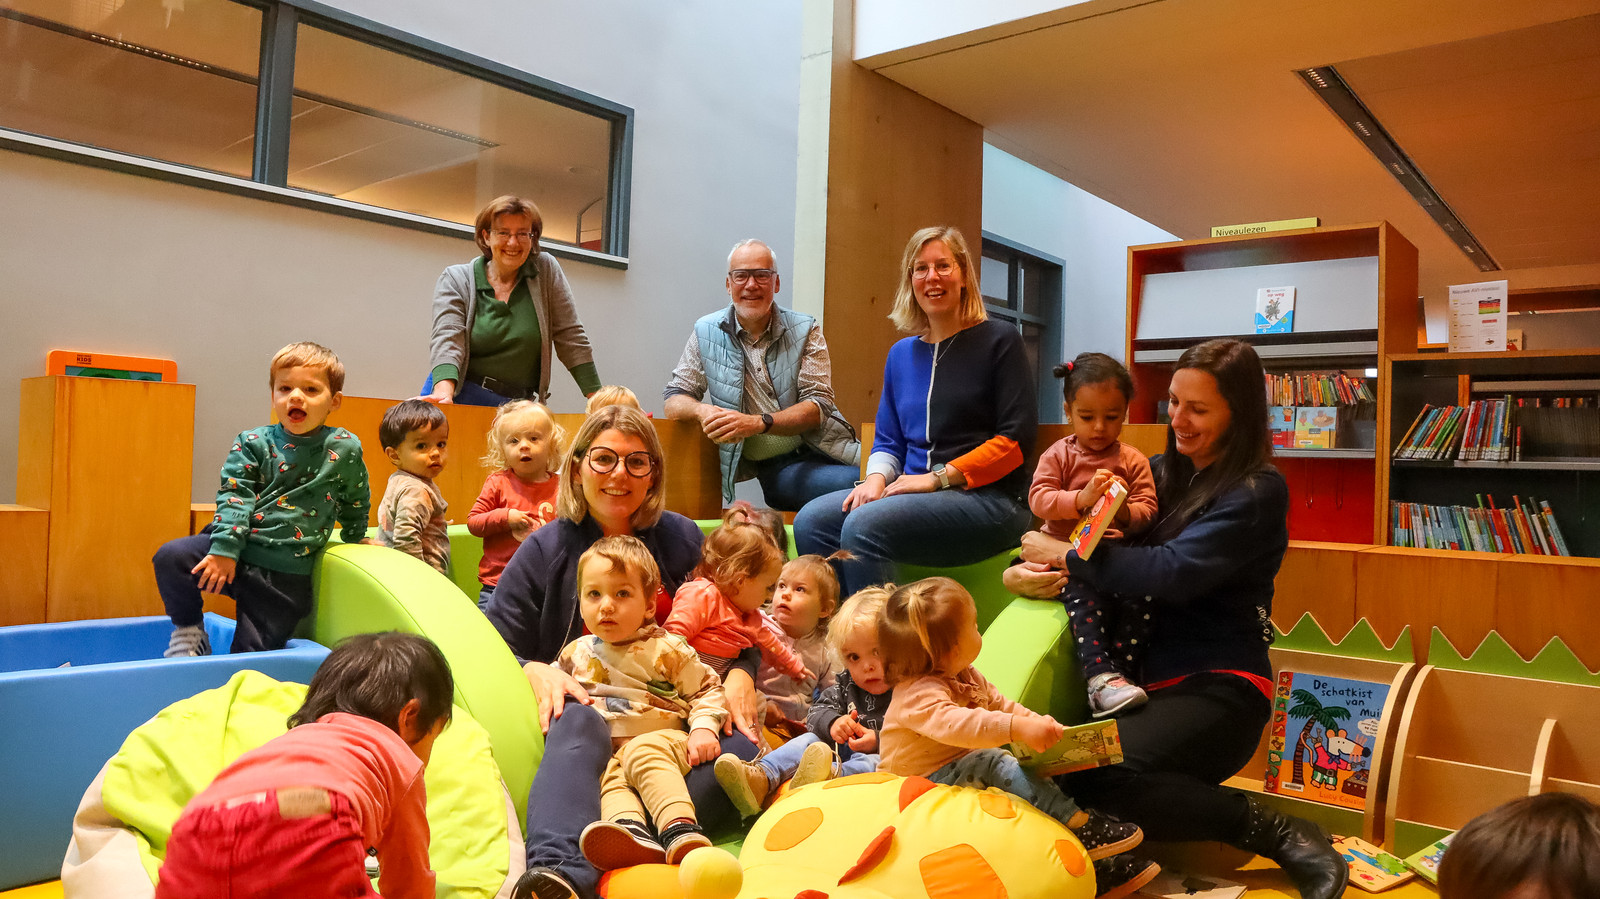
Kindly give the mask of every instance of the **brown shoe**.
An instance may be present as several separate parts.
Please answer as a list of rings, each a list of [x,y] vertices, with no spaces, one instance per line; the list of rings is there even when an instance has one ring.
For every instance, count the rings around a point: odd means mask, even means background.
[[[724,753],[715,761],[714,770],[717,781],[743,817],[759,815],[772,787],[765,770],[755,763],[744,761],[732,753]]]

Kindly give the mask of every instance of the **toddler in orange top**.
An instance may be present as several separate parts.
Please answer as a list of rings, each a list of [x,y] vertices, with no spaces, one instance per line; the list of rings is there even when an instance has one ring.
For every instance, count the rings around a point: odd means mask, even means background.
[[[973,667],[983,644],[971,595],[951,578],[932,577],[896,589],[885,602],[878,626],[879,646],[893,695],[881,733],[879,770],[902,776],[923,776],[936,783],[958,786],[996,787],[1023,799],[1072,830],[1095,863],[1102,895],[1127,895],[1154,876],[1159,867],[1120,856],[1143,840],[1140,828],[1082,809],[1053,782],[1033,776],[1005,747],[1014,740],[1042,753],[1060,740],[1065,728],[1050,716],[1040,715],[1006,698]],[[1123,892],[1112,893],[1106,889],[1114,881]]]
[[[468,516],[468,532],[483,539],[484,551],[479,566],[479,580],[482,585],[478,602],[480,610],[485,608],[507,563],[523,540],[536,529],[557,518],[556,499],[559,478],[552,476],[559,468],[566,436],[545,405],[529,400],[514,400],[499,407],[490,429],[484,463],[498,470],[488,477]]]
[[[1118,441],[1134,387],[1128,371],[1117,361],[1101,353],[1084,353],[1054,369],[1057,376],[1064,378],[1064,408],[1074,432],[1047,449],[1040,459],[1029,494],[1030,509],[1044,521],[1042,532],[1062,540],[1070,540],[1077,520],[1091,510],[1113,481],[1119,481],[1130,491],[1102,539],[1113,541],[1145,532],[1153,524],[1157,507],[1156,489],[1149,460],[1139,451]],[[1134,681],[1150,631],[1150,597],[1103,596],[1079,581],[1068,581],[1060,597],[1067,606],[1075,647],[1089,693],[1089,706],[1094,717],[1104,717],[1142,705],[1148,697]],[[1049,567],[1036,563],[1020,563],[1041,571]]]
[[[433,899],[437,885],[429,861],[429,832],[423,776],[435,740],[451,718],[453,681],[448,664],[434,643],[417,635],[390,632],[354,636],[333,650],[314,674],[303,705],[289,720],[289,732],[240,756],[188,803],[172,830],[155,893],[156,899],[180,899],[259,895],[376,897],[365,872],[367,846],[377,849],[382,895],[391,899]]]
[[[702,560],[694,579],[680,586],[663,627],[685,638],[705,663],[724,676],[739,653],[752,646],[760,647],[763,663],[800,681],[816,678],[797,654],[762,623],[760,608],[771,598],[785,559],[764,528],[729,517],[705,539]]]

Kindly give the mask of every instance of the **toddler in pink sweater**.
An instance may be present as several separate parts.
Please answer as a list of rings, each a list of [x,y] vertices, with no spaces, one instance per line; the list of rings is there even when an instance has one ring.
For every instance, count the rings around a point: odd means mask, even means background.
[[[1130,492],[1101,540],[1116,540],[1143,533],[1153,524],[1157,506],[1155,485],[1149,460],[1136,449],[1118,441],[1134,386],[1130,374],[1119,362],[1101,353],[1084,353],[1054,369],[1057,376],[1064,378],[1064,409],[1074,431],[1042,454],[1029,494],[1030,509],[1044,521],[1042,532],[1062,540],[1070,540],[1076,521],[1090,510],[1113,481],[1120,481]],[[1105,597],[1081,583],[1069,581],[1060,596],[1068,611],[1078,657],[1088,687],[1090,710],[1097,719],[1142,705],[1148,697],[1134,681],[1139,661],[1138,650],[1149,641],[1149,597]],[[1021,563],[1042,569],[1036,563]]]

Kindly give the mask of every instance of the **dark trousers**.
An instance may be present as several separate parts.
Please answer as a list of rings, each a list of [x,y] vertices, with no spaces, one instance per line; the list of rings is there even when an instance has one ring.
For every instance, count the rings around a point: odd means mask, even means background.
[[[1081,581],[1071,580],[1059,597],[1066,607],[1078,657],[1086,681],[1101,674],[1119,671],[1131,679],[1137,670],[1150,632],[1150,597],[1104,596]]]
[[[796,512],[812,499],[828,493],[851,489],[860,476],[858,466],[840,463],[809,446],[803,446],[795,451],[765,460],[746,460],[761,485],[765,504],[774,510]]]
[[[1150,692],[1147,705],[1117,718],[1125,759],[1123,764],[1062,775],[1057,782],[1084,807],[1094,808],[1138,825],[1150,840],[1179,842],[1200,841],[1233,842],[1245,834],[1248,802],[1244,794],[1217,786],[1250,762],[1270,715],[1270,702],[1248,680],[1229,674],[1198,674],[1172,686]]]
[[[311,613],[313,604],[312,575],[286,573],[241,563],[237,565],[234,581],[220,591],[237,602],[237,623],[231,649],[233,653],[282,649],[299,623]],[[200,626],[203,619],[203,597],[192,569],[209,553],[211,540],[208,530],[200,534],[168,541],[153,556],[155,578],[168,615],[176,626]]]
[[[599,874],[587,861],[577,845],[583,828],[600,818],[600,780],[612,755],[609,726],[593,707],[568,702],[545,736],[545,750],[531,788],[527,808],[527,865],[554,869],[584,897],[594,897]],[[716,780],[712,762],[693,767],[685,778],[702,829],[709,833],[731,829],[739,824],[739,815]],[[748,761],[757,757],[756,746],[738,732],[721,740],[721,749]]]

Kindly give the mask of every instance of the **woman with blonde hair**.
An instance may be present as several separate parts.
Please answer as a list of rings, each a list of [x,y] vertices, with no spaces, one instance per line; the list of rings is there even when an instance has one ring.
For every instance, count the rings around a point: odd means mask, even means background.
[[[527,869],[512,896],[546,899],[592,895],[598,874],[577,847],[584,827],[600,818],[600,779],[612,753],[608,724],[590,705],[592,700],[572,676],[552,666],[562,648],[582,633],[577,583],[581,555],[602,537],[623,535],[638,538],[656,561],[667,597],[677,590],[700,562],[702,537],[699,527],[682,515],[665,510],[664,454],[651,422],[637,409],[613,405],[592,413],[574,435],[558,474],[557,519],[532,532],[508,562],[484,612],[522,665],[533,688],[546,747],[528,799]],[[755,673],[760,651],[750,649],[735,662],[725,682],[731,713],[721,748],[748,760],[754,758]],[[711,762],[692,770],[687,779],[702,824],[708,828],[738,821],[736,812],[716,781]],[[667,607],[658,591],[656,605],[662,615]]]
[[[795,518],[795,538],[799,553],[827,556],[843,548],[854,558],[838,564],[845,595],[894,579],[894,563],[946,566],[971,564],[1015,546],[1032,521],[1025,499],[1030,474],[1023,468],[1024,456],[1034,443],[1037,424],[1036,394],[1019,331],[1009,324],[987,320],[979,287],[977,265],[958,229],[934,226],[915,232],[906,248],[891,320],[908,335],[889,349],[867,476],[853,489],[824,495],[808,503]]]
[[[474,234],[481,254],[470,262],[448,266],[439,277],[434,296],[429,372],[420,398],[433,402],[498,406],[509,400],[527,398],[544,402],[549,397],[552,349],[569,371],[586,397],[601,386],[586,332],[576,310],[569,284],[554,256],[541,250],[542,217],[535,203],[509,194],[492,200],[477,215]]]

